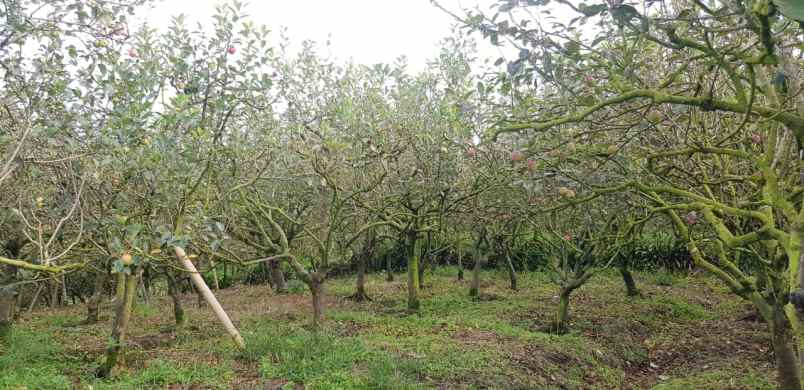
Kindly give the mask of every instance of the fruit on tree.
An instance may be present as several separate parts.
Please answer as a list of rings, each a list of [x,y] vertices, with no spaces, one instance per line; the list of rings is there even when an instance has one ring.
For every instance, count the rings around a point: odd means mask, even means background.
[[[510,158],[512,162],[518,162],[523,160],[524,158],[524,156],[522,152],[517,150],[513,151],[512,150]]]
[[[561,197],[568,198],[574,198],[576,195],[575,191],[566,187],[559,187],[558,192]]]
[[[754,144],[761,144],[762,142],[762,135],[759,133],[754,132],[754,133],[751,134],[751,142]]]
[[[231,55],[235,54],[237,50],[234,46],[229,46],[227,50],[227,53]]]
[[[535,172],[538,168],[538,164],[536,160],[532,159],[528,159],[527,162],[527,170],[532,173],[533,172]]]
[[[697,211],[690,211],[690,212],[686,214],[684,218],[686,223],[689,225],[695,225],[698,221],[698,216],[696,212]]]
[[[133,264],[133,256],[129,253],[127,252],[122,255],[121,254],[120,260],[123,265],[128,266],[132,264]]]

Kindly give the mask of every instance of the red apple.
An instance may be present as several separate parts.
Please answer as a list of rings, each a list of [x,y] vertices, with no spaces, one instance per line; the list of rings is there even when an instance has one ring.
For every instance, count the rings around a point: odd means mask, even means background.
[[[696,212],[695,211],[691,211],[685,215],[685,222],[689,225],[693,225],[697,223],[698,221],[698,216]]]
[[[516,150],[512,152],[510,158],[512,162],[518,162],[523,160],[524,158],[523,152]]]
[[[227,50],[228,54],[232,55],[236,53],[237,49],[233,46],[229,46]]]

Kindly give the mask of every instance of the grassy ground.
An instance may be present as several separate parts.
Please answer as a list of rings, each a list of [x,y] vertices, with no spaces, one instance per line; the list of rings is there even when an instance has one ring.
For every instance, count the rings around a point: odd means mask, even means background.
[[[505,274],[484,273],[483,295],[477,302],[467,298],[468,283],[455,281],[455,269],[441,268],[426,277],[421,314],[406,314],[404,275],[397,275],[396,282],[385,282],[383,275],[371,275],[367,287],[374,301],[358,304],[345,298],[353,292],[353,279],[340,279],[327,282],[327,323],[319,333],[309,331],[309,296],[299,285],[296,293],[276,296],[265,286],[239,286],[219,292],[219,298],[243,334],[249,347],[238,353],[206,307],[197,308],[194,295],[184,297],[190,323],[178,331],[171,326],[171,306],[165,297],[137,305],[126,369],[116,380],[101,382],[91,376],[101,359],[110,328],[111,309],[107,308],[102,323],[90,326],[80,325],[84,307],[70,307],[22,316],[7,347],[0,347],[0,389],[129,389],[152,388],[189,389],[223,388],[246,389],[652,389],[773,389],[771,358],[764,324],[742,319],[751,310],[710,277],[636,273],[644,298],[626,298],[618,274],[600,274],[572,296],[570,333],[559,337],[537,331],[548,322],[557,301],[556,288],[543,273],[520,274],[520,291],[507,290]]]

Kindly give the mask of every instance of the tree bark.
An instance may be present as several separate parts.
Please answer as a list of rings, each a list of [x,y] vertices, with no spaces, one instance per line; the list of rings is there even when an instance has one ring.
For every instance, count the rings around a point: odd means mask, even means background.
[[[49,295],[49,299],[48,304],[50,308],[54,308],[59,306],[60,287],[57,280],[55,276],[48,281]]]
[[[356,291],[352,297],[356,302],[370,301],[371,299],[366,292],[365,287],[365,278],[368,260],[373,256],[375,248],[375,239],[374,232],[369,232],[366,238],[366,240],[361,250],[356,259],[357,264]]]
[[[128,275],[124,275],[124,285],[120,295],[116,297],[117,307],[110,342],[106,350],[106,360],[98,369],[96,375],[100,378],[109,378],[115,375],[117,370],[121,364],[132,310],[136,294],[140,270],[137,270]]]
[[[783,307],[779,305],[774,305],[773,316],[771,320],[771,334],[775,360],[776,362],[778,388],[782,390],[802,390],[801,372],[800,353],[790,320],[786,315]]]
[[[32,312],[36,306],[39,297],[45,286],[44,284],[39,284],[39,285],[32,299],[28,308],[28,312]]]
[[[550,333],[562,334],[567,332],[567,323],[569,308],[571,290],[562,288],[559,295],[559,304],[557,308],[555,320],[550,324],[549,329]]]
[[[408,293],[408,300],[407,305],[409,310],[418,311],[420,307],[419,296],[419,277],[418,268],[419,264],[420,242],[417,231],[413,230],[408,233],[409,258],[408,259],[408,281],[407,285]]]
[[[394,281],[394,277],[392,267],[392,256],[388,253],[387,252],[385,256],[386,264],[386,281],[388,282],[392,282]]]
[[[619,268],[624,284],[626,288],[627,296],[632,297],[641,295],[635,283],[635,282],[626,262],[626,260],[622,260],[620,264]]]
[[[183,326],[186,322],[186,318],[184,310],[182,304],[181,300],[180,293],[176,279],[170,272],[171,271],[166,271],[165,275],[166,275],[168,287],[168,293],[171,299],[173,306],[174,319],[177,326]]]
[[[8,342],[11,332],[15,314],[16,300],[17,292],[9,288],[2,288],[0,291],[0,344],[4,344]]]
[[[216,265],[214,261],[215,260],[210,260],[210,266],[212,271],[213,281],[213,286],[216,291],[220,291],[220,285],[217,273]]]
[[[315,330],[319,329],[322,323],[324,314],[324,309],[322,300],[323,298],[323,280],[319,276],[315,275],[311,275],[311,282],[309,286],[312,294],[313,317],[312,325]]]
[[[430,257],[432,249],[432,232],[428,231],[427,235],[427,239],[423,249],[419,255],[418,279],[420,290],[425,284],[425,271],[430,265],[431,258]]]
[[[457,260],[458,271],[457,280],[461,281],[464,280],[464,269],[462,261],[462,250],[459,243],[458,247]]]
[[[234,341],[237,346],[241,349],[245,349],[245,343],[241,336],[222,307],[206,284],[203,279],[187,256],[184,250],[180,247],[176,246],[174,249],[175,254],[182,266],[190,273],[190,277],[196,288],[204,298],[215,314],[218,319],[223,325]]]
[[[282,270],[280,260],[274,260],[269,262],[268,261],[269,273],[269,277],[271,280],[272,287],[276,294],[286,294],[288,291],[284,274]]]
[[[510,284],[510,289],[515,291],[518,290],[517,283],[517,277],[515,269],[511,259],[510,254],[507,248],[503,247],[502,251],[503,251],[507,264],[507,268],[509,276]]]
[[[115,294],[113,300],[116,301],[121,297],[123,296],[125,289],[125,275],[122,273],[118,273],[116,279]]]
[[[469,292],[469,296],[474,297],[478,297],[480,293],[480,276],[481,266],[483,262],[484,254],[475,254],[475,263],[473,267],[472,274],[472,279]]]
[[[95,282],[93,288],[93,293],[87,303],[87,316],[84,322],[86,324],[96,324],[99,320],[99,312],[100,304],[103,298],[106,278],[106,272],[102,270],[95,273]]]

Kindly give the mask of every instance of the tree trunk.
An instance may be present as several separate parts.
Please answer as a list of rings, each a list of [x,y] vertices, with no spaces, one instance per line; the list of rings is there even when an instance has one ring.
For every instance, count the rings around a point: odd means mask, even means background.
[[[357,263],[356,292],[352,297],[356,302],[370,301],[371,299],[367,294],[365,288],[365,275],[366,273],[368,260],[373,256],[376,242],[375,234],[372,230],[368,234],[361,250],[356,259]]]
[[[222,307],[206,284],[201,276],[184,251],[181,247],[175,246],[174,252],[181,265],[190,273],[190,277],[196,288],[200,292],[215,314],[218,319],[223,325],[233,339],[235,343],[241,350],[245,350],[245,343],[241,336]]]
[[[469,296],[474,297],[478,297],[480,293],[480,274],[481,266],[484,260],[484,255],[480,254],[475,254],[475,263],[473,267],[472,274],[472,279],[470,288],[469,292]]]
[[[357,256],[357,267],[356,288],[356,292],[352,297],[355,301],[359,302],[370,301],[371,299],[367,294],[365,288],[365,281],[366,265],[367,255],[362,253]]]
[[[40,284],[37,289],[32,299],[28,308],[28,312],[29,312],[33,311],[36,306],[39,297],[45,286],[44,284]]]
[[[117,369],[122,362],[122,355],[124,351],[128,328],[139,279],[139,270],[138,270],[129,275],[124,275],[124,284],[121,295],[116,297],[117,307],[110,341],[106,351],[106,361],[98,368],[97,377],[102,378],[109,378],[115,375]]]
[[[428,230],[426,242],[422,251],[420,251],[419,257],[418,278],[420,290],[424,286],[425,282],[425,271],[430,265],[431,258],[430,258],[432,247],[432,232]]]
[[[323,278],[322,278],[316,274],[311,275],[311,279],[309,287],[312,295],[313,315],[312,327],[317,331],[320,327],[322,323],[324,314],[324,308],[322,300],[323,298]]]
[[[636,286],[635,282],[626,262],[626,260],[622,260],[619,267],[620,272],[627,291],[627,296],[632,297],[641,295],[638,289]]]
[[[566,333],[567,329],[567,323],[570,299],[570,295],[572,291],[564,288],[562,288],[559,295],[559,304],[556,311],[556,316],[552,323],[548,327],[548,331],[552,333],[561,334]]]
[[[419,264],[420,242],[418,234],[415,230],[408,232],[409,259],[408,260],[408,281],[407,285],[408,293],[408,300],[407,305],[409,310],[418,311],[420,307],[419,296],[419,274],[418,270]]]
[[[0,289],[0,345],[7,343],[10,337],[15,314],[16,298],[17,292],[9,288]]]
[[[146,278],[150,278],[149,277],[146,272],[140,279],[139,287],[139,291],[141,291],[142,299],[143,297],[144,302],[148,303],[150,300],[150,296],[149,289],[145,281]]]
[[[168,293],[170,297],[173,304],[174,319],[177,326],[183,326],[186,322],[186,318],[181,301],[179,288],[175,278],[168,270],[166,273],[168,288]]]
[[[801,373],[800,353],[789,318],[787,318],[784,308],[778,305],[774,305],[773,315],[771,329],[772,342],[776,364],[778,388],[782,390],[802,390]]]
[[[503,250],[504,254],[506,260],[510,283],[510,289],[515,291],[518,290],[517,283],[517,278],[515,269],[511,258],[508,250],[504,248]]]
[[[393,282],[394,278],[392,268],[392,257],[390,254],[386,253],[385,259],[386,261],[386,281],[389,282]]]
[[[269,271],[269,275],[273,289],[276,294],[286,294],[288,291],[284,274],[282,270],[280,260],[274,260],[269,262],[268,263]]]
[[[87,303],[87,316],[84,322],[86,324],[96,324],[99,320],[99,309],[104,293],[104,289],[106,278],[106,273],[102,270],[95,274],[95,282],[93,288],[93,293]]]
[[[123,296],[125,289],[125,275],[122,273],[118,273],[116,279],[115,294],[113,300],[116,301],[121,297]]]
[[[464,280],[464,270],[462,260],[462,251],[460,247],[460,245],[458,245],[457,261],[458,271],[457,280],[461,281]]]
[[[59,306],[60,287],[55,277],[48,281],[49,297],[48,304],[50,308],[54,308]]]
[[[213,286],[216,291],[220,290],[220,285],[217,273],[216,265],[214,261],[215,260],[210,260],[210,266],[212,271],[213,281]]]

